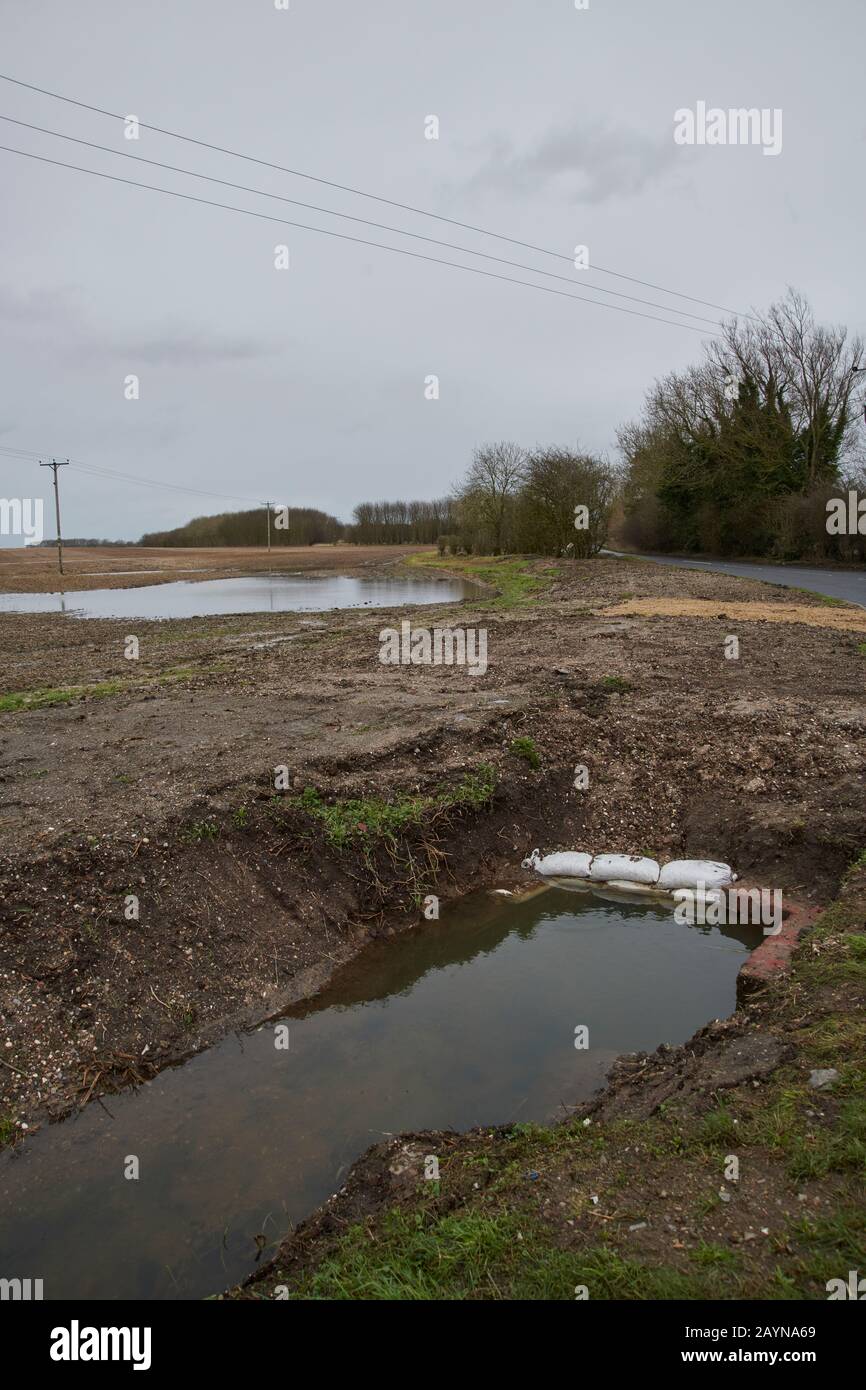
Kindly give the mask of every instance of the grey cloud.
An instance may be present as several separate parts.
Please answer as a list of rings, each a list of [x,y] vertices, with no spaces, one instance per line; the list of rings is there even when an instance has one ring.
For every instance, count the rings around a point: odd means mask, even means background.
[[[235,362],[253,360],[272,355],[274,348],[270,345],[239,337],[229,336],[222,337],[204,332],[190,333],[178,332],[124,344],[123,353],[127,358],[152,365],[181,366],[200,366],[223,362]]]
[[[575,119],[567,125],[551,128],[524,149],[518,149],[509,137],[501,135],[491,137],[486,158],[465,186],[472,190],[493,190],[512,195],[558,190],[575,201],[598,204],[616,196],[634,196],[671,170],[677,153],[670,134],[653,138],[641,133]]]
[[[93,363],[109,360],[128,364],[131,371],[138,365],[193,368],[256,360],[273,355],[276,350],[274,345],[264,340],[257,342],[241,335],[223,334],[206,329],[169,328],[157,333],[143,329],[140,337],[120,339],[112,333],[100,333],[90,326],[73,353],[77,361]]]
[[[7,285],[0,285],[0,321],[18,328],[60,323],[67,324],[80,316],[81,311],[78,299],[78,292],[70,287],[58,286],[24,290],[19,290]]]
[[[92,362],[109,356],[138,361],[153,366],[195,366],[255,360],[273,354],[275,347],[264,340],[257,342],[237,334],[223,334],[202,328],[196,329],[168,324],[156,333],[144,331],[140,340],[119,342],[97,326],[89,316],[76,289],[64,286],[20,290],[8,285],[0,285],[0,321],[16,331],[62,325],[68,329],[75,328],[74,357]]]

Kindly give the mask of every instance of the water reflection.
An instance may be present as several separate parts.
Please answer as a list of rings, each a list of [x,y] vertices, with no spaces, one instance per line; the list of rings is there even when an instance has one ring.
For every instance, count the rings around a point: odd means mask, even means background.
[[[289,1050],[276,1048],[274,1025],[225,1042],[140,1089],[91,1105],[73,1121],[45,1128],[18,1149],[0,1155],[0,1277],[43,1277],[46,1298],[196,1298],[218,1291],[252,1271],[257,1255],[256,1234],[274,1242],[339,1186],[350,1163],[371,1144],[394,1132],[547,1119],[594,1093],[617,1053],[684,1041],[708,1020],[734,1010],[736,971],[761,932],[739,928],[691,927],[674,922],[671,905],[615,904],[551,889],[522,900],[475,894],[424,928],[371,945],[314,999],[288,1012]],[[141,1161],[138,1182],[123,1177],[129,1154]],[[589,1028],[589,1051],[575,1050],[575,1027]]]
[[[65,613],[84,618],[113,618],[164,619],[246,613],[295,611],[309,612],[366,607],[388,607],[433,604],[457,601],[477,593],[476,586],[458,579],[419,577],[376,579],[344,576],[308,577],[304,575],[266,574],[218,580],[169,582],[130,588],[106,589],[72,592],[0,594],[0,612],[45,613]]]

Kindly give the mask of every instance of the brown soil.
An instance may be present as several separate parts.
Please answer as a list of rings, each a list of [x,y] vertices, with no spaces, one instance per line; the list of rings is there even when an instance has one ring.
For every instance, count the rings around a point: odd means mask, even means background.
[[[586,563],[528,565],[550,585],[534,605],[507,608],[486,600],[412,613],[415,624],[459,623],[488,628],[489,671],[475,678],[463,668],[381,666],[378,633],[410,610],[137,622],[141,659],[124,660],[125,622],[0,615],[4,692],[118,684],[116,694],[72,694],[65,703],[0,713],[0,1114],[29,1125],[101,1090],[136,1079],[203,1046],[239,1023],[257,1021],[310,992],[371,934],[417,924],[419,886],[447,894],[480,884],[526,882],[519,860],[532,848],[579,847],[728,858],[742,875],[814,902],[832,897],[842,871],[864,844],[866,732],[860,609],[821,608],[833,626],[803,626],[789,592],[729,577],[606,558]],[[451,788],[481,763],[493,764],[500,778],[490,808],[456,811],[410,833],[408,846],[327,845],[317,823],[297,809],[273,816],[273,768],[288,765],[294,795],[310,784],[325,797],[390,798]],[[610,608],[635,598],[761,604],[739,618],[740,660],[724,660],[725,617],[617,615]],[[510,748],[514,738],[532,738],[542,764],[536,771]],[[589,790],[573,789],[575,764],[590,768]],[[127,895],[140,898],[140,921],[126,920]],[[192,565],[195,551],[170,553]]]

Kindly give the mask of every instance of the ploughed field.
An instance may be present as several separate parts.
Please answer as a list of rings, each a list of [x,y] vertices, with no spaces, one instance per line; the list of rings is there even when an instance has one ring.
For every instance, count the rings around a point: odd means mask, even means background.
[[[0,592],[55,592],[63,588],[68,592],[107,587],[129,587],[182,580],[225,578],[274,570],[350,574],[363,573],[371,566],[381,570],[403,555],[421,551],[423,547],[324,545],[297,547],[273,546],[270,555],[264,547],[161,548],[151,547],[83,547],[67,545],[64,549],[64,575],[60,577],[55,547],[0,548]]]

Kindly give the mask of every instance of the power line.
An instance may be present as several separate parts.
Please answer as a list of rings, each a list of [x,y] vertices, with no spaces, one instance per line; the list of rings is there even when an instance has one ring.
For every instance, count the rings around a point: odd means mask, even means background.
[[[405,211],[437,220],[480,235],[491,237],[545,255],[571,262],[570,256],[487,229],[330,180],[271,162],[164,128],[139,121],[140,128],[268,168],[387,205]],[[628,275],[600,265],[594,265],[593,270],[708,307],[712,307],[723,313],[753,318],[754,316]],[[1,73],[0,79],[21,87],[94,113],[125,122],[126,116],[55,92]]]
[[[271,199],[417,240],[570,284],[576,284],[574,276],[566,276],[453,243],[306,202],[152,159],[140,156],[37,125],[0,113],[0,120],[31,130],[93,149],[172,172],[200,179],[236,190]],[[586,285],[594,291],[659,309],[666,313],[674,313],[719,327],[718,320],[595,285]]]
[[[149,479],[77,460],[69,459],[65,461],[77,471],[83,472],[102,479],[113,479],[169,491],[193,494],[225,500],[247,502],[258,506],[258,499],[196,488]],[[33,462],[41,459],[42,454],[32,451],[16,450],[0,446],[0,454],[26,462]]]
[[[249,497],[167,483],[96,466],[70,460],[72,466],[77,470],[105,480],[113,479],[175,492],[237,502],[244,502],[255,505],[256,499]]]
[[[216,201],[68,163],[0,144],[0,150],[54,166],[204,205],[234,212],[250,217],[315,233],[404,256],[454,268],[469,273],[518,285],[544,293],[578,300],[614,311],[680,328],[707,336],[724,336],[720,333],[698,328],[693,325],[592,299],[584,295],[570,293],[508,276],[402,248],[393,247],[333,230],[314,226],[222,203]]]

